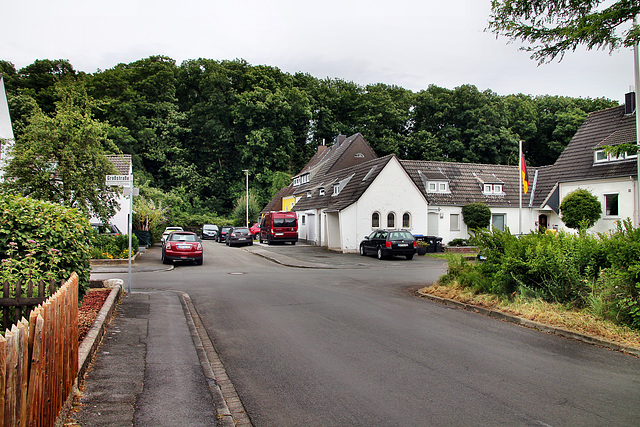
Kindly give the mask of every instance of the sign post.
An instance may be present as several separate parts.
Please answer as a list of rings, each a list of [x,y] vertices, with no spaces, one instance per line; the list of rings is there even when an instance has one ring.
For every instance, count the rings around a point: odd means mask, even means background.
[[[132,206],[133,196],[137,196],[139,194],[138,189],[133,187],[133,174],[127,175],[107,175],[105,183],[110,186],[119,186],[123,187],[123,192],[126,197],[127,195],[129,199],[128,230],[128,293],[131,293],[132,273],[132,216],[133,210]]]

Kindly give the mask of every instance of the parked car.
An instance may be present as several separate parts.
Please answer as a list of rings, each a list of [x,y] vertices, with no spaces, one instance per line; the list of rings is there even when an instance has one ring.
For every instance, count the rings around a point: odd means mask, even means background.
[[[95,232],[102,235],[111,235],[116,236],[120,234],[121,234],[121,232],[115,224],[110,224],[106,225],[100,222],[95,222],[97,223],[91,223],[91,225]]]
[[[259,239],[262,244],[265,240],[269,245],[274,242],[291,242],[294,246],[298,240],[298,231],[297,214],[294,212],[267,212],[261,221]]]
[[[255,223],[249,228],[251,233],[252,237],[254,240],[258,238],[260,231],[260,225],[259,223]]]
[[[173,226],[175,227],[166,227],[162,235],[161,242],[164,243],[169,235],[173,232],[176,231],[183,231],[183,228],[181,227],[177,227]]]
[[[201,239],[203,240],[208,239],[212,239],[217,240],[219,229],[217,225],[211,224],[206,224],[202,226]]]
[[[194,261],[198,265],[203,265],[203,249],[202,244],[196,233],[181,231],[174,231],[168,235],[166,240],[162,246],[162,260],[164,264],[169,264],[175,261]]]
[[[414,237],[409,231],[403,230],[375,230],[360,243],[360,254],[363,256],[370,254],[375,254],[378,259],[399,255],[404,256],[410,261],[416,252],[417,243]]]
[[[248,227],[235,227],[228,230],[226,237],[226,243],[228,246],[241,245],[253,245],[253,239],[250,231]]]
[[[226,238],[228,231],[232,228],[234,227],[230,226],[222,226],[219,231],[217,238],[218,243],[226,243]]]

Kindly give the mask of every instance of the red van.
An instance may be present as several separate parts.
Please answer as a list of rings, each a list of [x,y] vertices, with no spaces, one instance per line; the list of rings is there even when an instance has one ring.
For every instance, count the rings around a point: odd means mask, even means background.
[[[259,239],[260,243],[266,241],[269,245],[273,242],[291,242],[294,246],[298,239],[298,231],[297,216],[295,212],[287,212],[273,211],[265,214],[261,222],[260,228]]]

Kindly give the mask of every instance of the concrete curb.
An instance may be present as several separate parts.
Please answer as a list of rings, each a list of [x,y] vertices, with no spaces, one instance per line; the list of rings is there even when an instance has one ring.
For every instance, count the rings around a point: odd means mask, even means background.
[[[207,380],[209,390],[213,399],[220,426],[225,427],[250,427],[252,424],[228,375],[213,345],[189,295],[180,291],[174,291],[179,295],[188,325],[204,375]]]
[[[621,345],[617,343],[589,335],[576,332],[553,326],[547,325],[506,313],[497,311],[484,307],[471,304],[463,303],[453,300],[433,295],[420,291],[416,291],[416,295],[442,304],[447,306],[477,313],[500,320],[534,329],[551,334],[580,341],[594,345],[625,353],[636,357],[640,357],[640,348]]]
[[[96,318],[91,328],[82,342],[79,347],[79,359],[78,378],[80,382],[84,376],[95,352],[101,341],[110,320],[116,307],[116,303],[121,297],[123,290],[122,280],[119,280],[120,283],[115,284],[112,289],[102,308]]]

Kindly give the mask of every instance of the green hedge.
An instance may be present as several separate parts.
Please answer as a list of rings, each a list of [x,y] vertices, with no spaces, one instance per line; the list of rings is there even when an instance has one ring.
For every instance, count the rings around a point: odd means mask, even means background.
[[[30,278],[53,278],[58,282],[68,279],[73,271],[79,275],[80,295],[84,295],[90,279],[90,259],[93,231],[87,219],[75,209],[70,209],[54,204],[23,197],[4,194],[0,196],[0,207],[2,214],[0,221],[0,257],[3,261],[1,270],[3,279],[14,283],[18,279],[24,281]]]

